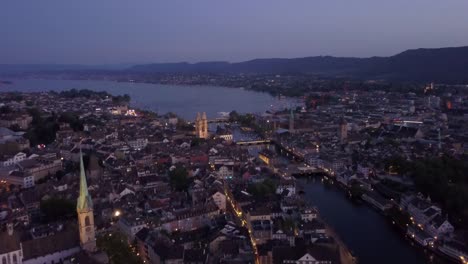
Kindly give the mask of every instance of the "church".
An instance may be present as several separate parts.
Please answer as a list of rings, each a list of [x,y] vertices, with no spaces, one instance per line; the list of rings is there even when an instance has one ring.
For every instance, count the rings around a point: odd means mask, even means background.
[[[207,117],[205,112],[201,113],[203,114],[198,113],[195,121],[196,136],[199,138],[203,139],[207,139],[209,137],[208,130],[208,122]]]
[[[88,189],[82,154],[80,152],[80,176],[79,183],[80,189],[76,208],[78,219],[78,225],[71,223],[53,223],[28,229],[16,230],[13,223],[7,223],[7,230],[0,233],[0,264],[47,264],[70,263],[108,263],[106,255],[97,252],[92,199],[88,191]]]
[[[88,191],[88,189],[84,166],[83,160],[82,153],[80,153],[80,190],[78,199],[77,204],[77,209],[79,229],[80,244],[82,249],[86,251],[92,253],[97,251],[94,224],[93,205],[92,199]]]

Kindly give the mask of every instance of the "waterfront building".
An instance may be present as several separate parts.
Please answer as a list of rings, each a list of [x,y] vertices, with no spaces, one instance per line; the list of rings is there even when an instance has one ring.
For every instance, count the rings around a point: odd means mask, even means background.
[[[383,212],[391,208],[392,206],[390,202],[382,196],[376,192],[372,191],[370,191],[362,195],[362,199],[381,211]]]
[[[296,188],[295,181],[291,179],[281,179],[281,180],[276,189],[276,194],[278,194],[288,196],[294,196],[296,193]]]
[[[312,208],[305,208],[307,209],[302,209],[300,212],[301,216],[301,220],[305,222],[310,222],[314,220],[315,218],[316,220],[318,216],[318,212],[316,209]]]
[[[423,230],[419,229],[420,228],[410,226],[410,227],[407,228],[407,235],[415,241],[422,246],[427,247],[429,246],[432,247],[434,246],[434,238],[429,234]]]
[[[436,217],[427,224],[427,232],[435,238],[440,238],[443,236],[449,235],[453,233],[454,232],[454,228],[452,224],[448,221],[447,217],[441,216],[443,215],[439,215]]]
[[[318,264],[341,263],[340,259],[339,252],[336,246],[324,245],[315,245],[310,247],[300,246],[290,247],[275,247],[272,251],[273,263],[289,263],[312,264]]]

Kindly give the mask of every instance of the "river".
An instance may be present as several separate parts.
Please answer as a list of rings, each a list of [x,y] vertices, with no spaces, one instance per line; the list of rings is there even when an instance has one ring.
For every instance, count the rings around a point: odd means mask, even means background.
[[[318,177],[307,180],[301,179],[304,187],[305,195],[306,200],[313,206],[317,207],[322,217],[338,234],[343,241],[357,258],[359,264],[447,264],[448,262],[420,248],[408,240],[394,228],[386,218],[366,204],[357,204],[346,197],[345,192],[341,189],[334,185],[324,184]]]
[[[236,88],[219,87],[211,86],[188,86],[122,82],[87,80],[66,80],[32,79],[19,79],[15,80],[8,80],[13,84],[0,84],[0,91],[40,92],[49,91],[60,91],[74,89],[87,89],[95,91],[105,91],[115,95],[129,94],[132,97],[131,106],[153,111],[160,114],[164,114],[168,112],[172,112],[187,120],[194,120],[197,112],[206,112],[209,119],[219,117],[219,112],[229,112],[235,110],[241,113],[260,113],[270,110],[281,110],[286,107],[295,106],[301,103],[296,100],[289,98],[282,98],[274,97],[269,94]]]

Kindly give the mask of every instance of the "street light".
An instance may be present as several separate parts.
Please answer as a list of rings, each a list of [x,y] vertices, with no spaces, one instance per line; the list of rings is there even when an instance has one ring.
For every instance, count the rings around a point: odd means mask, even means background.
[[[121,211],[117,210],[114,212],[114,217],[119,217],[121,215]]]

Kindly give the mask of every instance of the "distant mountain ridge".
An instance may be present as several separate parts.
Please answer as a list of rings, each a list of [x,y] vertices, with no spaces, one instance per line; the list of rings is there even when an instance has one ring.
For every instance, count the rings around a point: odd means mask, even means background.
[[[92,65],[70,64],[0,64],[0,74],[15,74],[28,73],[47,72],[70,71],[78,71],[101,70],[120,70],[128,68],[132,66],[128,64],[102,65]]]
[[[390,57],[375,57],[365,58],[321,56],[298,58],[280,58],[258,59],[235,63],[219,61],[192,63],[183,62],[177,63],[160,63],[133,65],[118,64],[114,65],[34,64],[21,64],[17,65],[5,64],[0,64],[0,74],[16,74],[45,72],[50,73],[70,72],[79,74],[90,72],[106,74],[133,73],[149,74],[154,73],[205,73],[223,74],[235,73],[256,74],[283,74],[288,73],[311,74],[329,77],[338,77],[360,79],[382,79],[400,81],[438,82],[445,83],[468,83],[468,46],[460,47],[428,49],[416,49],[408,50]]]
[[[468,46],[463,47],[428,49],[418,49],[408,50],[390,57],[378,57],[362,58],[323,56],[285,59],[274,58],[270,59],[257,59],[236,63],[221,62],[181,63],[162,63],[135,65],[127,70],[134,72],[159,73],[252,73],[267,74],[298,73],[348,77],[352,78],[383,79],[409,81],[463,82],[468,82]]]

